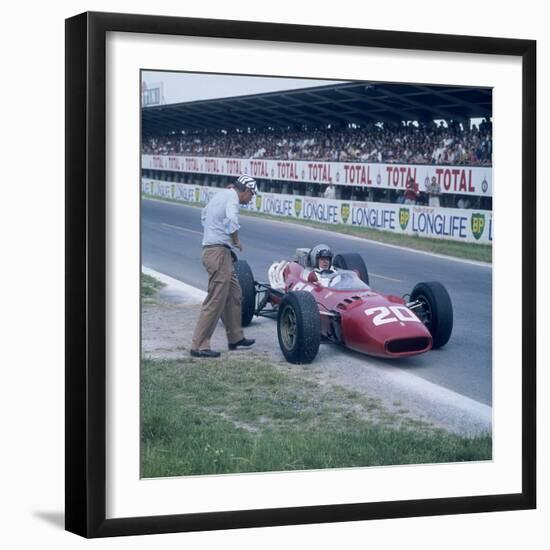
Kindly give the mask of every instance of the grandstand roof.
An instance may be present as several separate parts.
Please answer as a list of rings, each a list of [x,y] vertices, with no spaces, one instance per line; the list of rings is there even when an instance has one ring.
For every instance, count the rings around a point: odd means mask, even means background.
[[[491,88],[418,84],[405,84],[362,81],[257,94],[253,95],[203,100],[144,108],[142,112],[142,127],[144,135],[165,135],[171,132],[191,131],[201,129],[265,128],[269,126],[279,128],[309,126],[314,127],[352,123],[360,124],[368,122],[392,122],[441,119],[464,120],[471,118],[492,117],[492,92]]]

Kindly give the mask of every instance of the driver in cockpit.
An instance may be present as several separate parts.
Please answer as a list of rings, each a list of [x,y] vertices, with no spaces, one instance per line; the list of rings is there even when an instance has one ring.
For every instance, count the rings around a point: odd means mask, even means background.
[[[316,252],[315,259],[315,266],[313,271],[317,273],[322,276],[325,275],[329,275],[335,273],[336,271],[332,266],[333,253],[328,247],[326,248],[322,248]]]

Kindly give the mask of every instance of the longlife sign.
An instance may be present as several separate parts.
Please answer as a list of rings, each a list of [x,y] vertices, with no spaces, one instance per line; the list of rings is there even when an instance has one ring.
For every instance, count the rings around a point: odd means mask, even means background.
[[[368,163],[296,161],[210,157],[197,157],[174,155],[142,155],[142,168],[175,172],[238,177],[243,174],[248,174],[256,178],[295,183],[307,183],[328,184],[374,188],[404,190],[409,179],[413,178],[420,191],[426,191],[433,178],[440,185],[441,193],[492,197],[492,168],[488,166],[462,166]]]
[[[240,206],[244,209],[287,218],[295,218],[329,224],[342,224],[416,236],[485,244],[491,244],[493,239],[493,219],[491,211],[462,209],[439,208],[398,204],[337,200],[285,194],[259,193],[249,204]],[[185,202],[206,204],[220,188],[184,184],[142,178],[142,194],[159,197]]]

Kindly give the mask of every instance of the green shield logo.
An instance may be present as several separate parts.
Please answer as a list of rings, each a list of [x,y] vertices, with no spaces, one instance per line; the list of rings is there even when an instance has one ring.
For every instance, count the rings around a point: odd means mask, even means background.
[[[483,233],[485,226],[485,215],[480,213],[473,213],[471,217],[471,227],[472,233],[477,241],[479,240]]]
[[[350,212],[350,204],[348,203],[342,203],[341,206],[341,217],[344,224],[346,224],[349,218]]]
[[[295,207],[295,211],[296,217],[300,217],[301,212],[302,208],[302,199],[296,197],[294,205]]]
[[[257,211],[261,211],[262,199],[263,198],[259,195],[256,195],[255,204],[255,206]]]
[[[402,230],[405,231],[409,222],[410,216],[410,212],[408,208],[400,208],[399,211],[399,222]]]

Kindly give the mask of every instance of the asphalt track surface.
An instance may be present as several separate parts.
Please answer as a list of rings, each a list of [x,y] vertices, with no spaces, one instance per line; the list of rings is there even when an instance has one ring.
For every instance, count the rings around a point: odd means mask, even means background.
[[[454,325],[452,337],[446,346],[419,356],[396,360],[386,360],[389,364],[488,405],[492,405],[492,267],[454,260],[383,245],[374,242],[303,226],[242,215],[240,219],[240,236],[244,251],[238,256],[250,264],[256,280],[267,281],[267,269],[274,260],[291,259],[297,247],[311,247],[320,243],[328,244],[334,252],[359,252],[367,263],[372,289],[388,294],[401,295],[410,293],[416,282],[437,280],[445,285],[452,299],[454,310]],[[202,228],[200,221],[200,208],[155,200],[142,199],[141,234],[142,264],[148,267],[203,290],[207,288],[207,275],[201,263]]]

